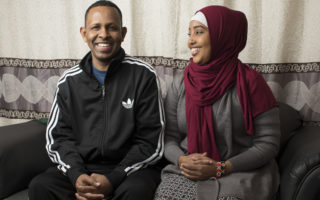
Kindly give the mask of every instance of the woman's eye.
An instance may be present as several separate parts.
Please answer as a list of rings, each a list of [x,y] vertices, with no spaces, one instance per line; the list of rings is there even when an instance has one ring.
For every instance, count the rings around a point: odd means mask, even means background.
[[[198,34],[202,34],[204,32],[202,31],[196,31],[197,36]]]
[[[190,38],[191,34],[191,33],[187,33],[187,34]]]

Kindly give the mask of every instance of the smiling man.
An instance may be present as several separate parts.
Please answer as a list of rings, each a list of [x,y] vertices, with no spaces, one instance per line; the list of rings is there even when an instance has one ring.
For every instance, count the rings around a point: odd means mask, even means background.
[[[49,157],[56,166],[39,175],[33,179],[29,186],[29,200],[72,199],[84,200],[99,199],[145,199],[153,199],[153,194],[160,180],[160,172],[159,161],[163,154],[163,140],[164,122],[162,104],[158,79],[154,70],[150,65],[126,54],[120,45],[124,40],[127,30],[122,24],[122,15],[120,9],[113,3],[109,1],[97,1],[88,8],[85,15],[85,26],[80,28],[80,32],[90,51],[79,64],[67,70],[58,81],[56,95],[54,99],[46,132],[47,143],[46,147]]]
[[[122,17],[119,9],[115,7],[103,6],[95,6],[88,10],[85,16],[85,27],[80,27],[80,32],[84,40],[88,45],[91,50],[92,60],[93,65],[99,70],[104,70],[105,72],[108,68],[112,59],[118,54],[121,48],[121,44],[123,41],[127,32],[127,28],[122,26]]]

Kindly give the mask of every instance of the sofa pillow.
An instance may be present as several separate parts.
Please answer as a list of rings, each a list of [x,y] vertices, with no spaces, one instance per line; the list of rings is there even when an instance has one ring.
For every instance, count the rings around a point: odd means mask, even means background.
[[[29,121],[29,122],[18,124],[0,127],[0,200],[12,194],[28,187],[29,182],[34,176],[48,168],[51,164],[45,150],[45,125],[37,121]]]
[[[279,106],[280,120],[281,138],[280,143],[281,149],[283,149],[285,145],[286,145],[288,141],[292,136],[294,134],[294,130],[295,130],[302,126],[302,120],[299,114],[299,112],[287,104],[280,102],[278,102]]]

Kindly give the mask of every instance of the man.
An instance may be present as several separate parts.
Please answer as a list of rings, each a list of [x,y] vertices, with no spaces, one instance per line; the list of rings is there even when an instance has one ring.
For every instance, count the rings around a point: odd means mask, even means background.
[[[154,164],[159,161],[163,153],[163,140],[164,122],[159,84],[155,71],[147,64],[125,54],[121,46],[127,31],[122,25],[122,15],[120,9],[113,3],[109,1],[97,1],[88,8],[85,15],[85,27],[81,27],[80,31],[84,41],[88,44],[91,51],[81,60],[80,64],[67,70],[59,80],[46,132],[47,143],[46,148],[50,158],[57,166],[34,178],[29,187],[29,199],[76,199],[80,200],[93,199],[152,199],[154,191],[160,180],[160,171]]]

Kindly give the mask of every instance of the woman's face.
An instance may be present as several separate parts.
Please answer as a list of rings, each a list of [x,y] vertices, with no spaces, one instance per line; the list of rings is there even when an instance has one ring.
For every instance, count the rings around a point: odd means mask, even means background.
[[[193,57],[193,62],[199,65],[203,65],[207,64],[210,60],[211,54],[211,50],[210,37],[208,27],[207,27],[200,22],[199,21],[192,20],[189,24],[189,35],[188,46],[191,51],[192,59]]]

